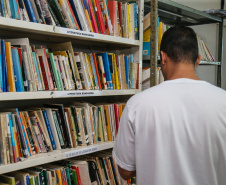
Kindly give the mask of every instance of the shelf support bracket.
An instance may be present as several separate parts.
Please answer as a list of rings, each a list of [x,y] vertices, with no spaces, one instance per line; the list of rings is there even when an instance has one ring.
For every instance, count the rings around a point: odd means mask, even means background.
[[[151,31],[150,42],[150,46],[151,50],[150,57],[150,87],[155,86],[157,83],[157,65],[158,47],[158,32],[157,28],[158,28],[157,24],[158,20],[158,0],[150,0],[150,17],[151,15],[150,24]]]

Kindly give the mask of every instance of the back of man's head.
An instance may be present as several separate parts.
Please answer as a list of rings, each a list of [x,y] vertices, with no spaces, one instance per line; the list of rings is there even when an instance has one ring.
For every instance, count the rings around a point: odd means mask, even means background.
[[[198,57],[198,45],[196,33],[195,34],[194,30],[188,27],[180,26],[174,26],[176,27],[172,27],[165,32],[162,39],[161,44],[160,51],[162,51],[166,53],[172,62],[176,63],[183,62],[191,62],[195,65],[196,62]]]

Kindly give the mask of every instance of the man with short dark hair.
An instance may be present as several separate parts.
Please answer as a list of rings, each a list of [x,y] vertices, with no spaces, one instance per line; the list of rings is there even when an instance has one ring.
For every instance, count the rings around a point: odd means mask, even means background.
[[[121,118],[119,129],[113,152],[114,161],[118,164],[121,176],[126,179],[136,176],[138,185],[226,185],[226,92],[223,90],[199,79],[195,72],[195,68],[199,65],[201,57],[198,54],[198,45],[195,32],[191,28],[185,27],[173,27],[166,31],[163,36],[160,50],[161,54],[161,68],[166,81],[154,87],[148,89],[134,96],[128,101]]]

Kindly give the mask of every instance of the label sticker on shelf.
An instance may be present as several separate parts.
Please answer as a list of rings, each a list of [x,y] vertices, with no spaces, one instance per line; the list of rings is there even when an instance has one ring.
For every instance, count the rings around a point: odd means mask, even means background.
[[[72,92],[68,91],[70,92],[64,91],[60,91],[62,92],[55,92],[55,96],[58,97],[66,97],[81,96],[88,96],[101,95],[101,91],[73,91],[75,92],[71,91]]]
[[[78,156],[87,154],[92,153],[98,151],[98,146],[92,146],[94,147],[90,147],[77,150],[71,151],[65,153],[65,158],[70,158]]]
[[[73,29],[64,28],[60,28],[60,32],[65,34],[78,36],[82,37],[93,38],[97,38],[98,36],[99,35],[91,32],[82,31]]]

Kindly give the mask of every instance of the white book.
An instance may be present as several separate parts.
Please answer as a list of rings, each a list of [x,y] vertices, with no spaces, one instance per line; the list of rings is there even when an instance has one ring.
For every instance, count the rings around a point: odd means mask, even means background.
[[[66,90],[69,90],[68,80],[67,79],[65,70],[63,62],[63,56],[59,55],[58,54],[59,59],[59,63],[61,70],[62,75],[65,85]]]
[[[59,64],[58,57],[54,55],[54,60],[58,74],[59,74],[59,77],[62,88],[62,90],[66,90],[64,87],[61,74],[59,67]]]
[[[56,149],[61,149],[61,145],[60,144],[59,139],[56,128],[52,113],[52,109],[51,108],[47,108],[45,109],[48,117],[49,121],[53,136],[56,146]]]
[[[78,14],[79,20],[82,27],[82,30],[85,31],[91,31],[90,26],[89,28],[88,20],[86,18],[84,10],[80,0],[73,0],[77,14]]]

